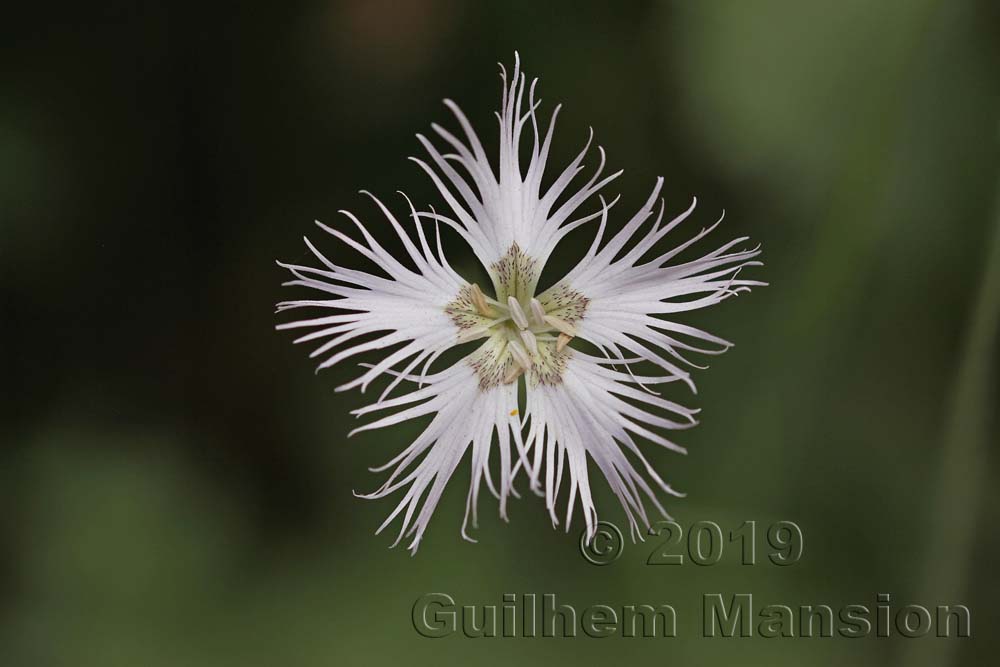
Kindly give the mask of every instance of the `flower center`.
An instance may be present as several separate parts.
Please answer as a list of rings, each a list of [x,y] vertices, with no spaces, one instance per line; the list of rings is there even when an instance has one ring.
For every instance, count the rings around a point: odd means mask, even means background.
[[[534,296],[538,275],[535,261],[525,255],[515,243],[503,257],[489,268],[496,292],[496,298],[490,298],[474,283],[463,287],[458,296],[445,309],[459,330],[459,342],[488,339],[470,358],[469,362],[478,373],[480,388],[484,389],[515,382],[523,373],[530,386],[559,383],[571,352],[566,346],[576,334],[575,324],[583,315],[589,300],[565,285],[557,285],[538,297]]]

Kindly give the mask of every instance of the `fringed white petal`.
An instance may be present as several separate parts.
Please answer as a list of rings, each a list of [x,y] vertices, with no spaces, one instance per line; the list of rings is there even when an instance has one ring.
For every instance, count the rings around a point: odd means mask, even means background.
[[[639,436],[668,449],[683,453],[684,449],[654,432],[652,428],[681,429],[696,425],[694,415],[698,412],[638,389],[633,385],[665,382],[665,378],[633,377],[608,367],[609,361],[574,350],[559,384],[531,387],[527,393],[526,418],[530,423],[525,445],[531,460],[529,473],[533,479],[544,480],[545,501],[554,526],[558,524],[557,510],[564,472],[568,472],[565,526],[568,531],[578,496],[589,540],[593,538],[597,521],[588,472],[588,458],[596,464],[624,508],[634,536],[638,534],[639,522],[648,527],[650,522],[644,503],[644,497],[665,517],[669,518],[657,496],[657,491],[682,496],[662,480],[639,449],[634,436]]]
[[[483,480],[498,499],[501,518],[507,520],[506,507],[508,495],[512,493],[513,464],[516,458],[523,465],[525,451],[517,415],[517,384],[511,384],[480,391],[478,377],[471,366],[463,362],[423,379],[423,385],[403,395],[354,411],[358,415],[394,408],[399,410],[351,433],[381,428],[428,415],[433,415],[431,422],[405,450],[375,472],[393,468],[388,479],[373,493],[360,495],[365,498],[381,498],[405,488],[405,494],[394,510],[376,532],[380,532],[402,514],[402,525],[393,547],[405,537],[412,538],[408,548],[415,553],[445,487],[467,450],[471,447],[471,482],[467,497],[462,532],[464,538],[474,541],[466,532],[470,519],[473,527],[477,525],[477,499]],[[495,484],[490,471],[490,456],[495,434],[499,462],[499,480]],[[417,377],[408,375],[405,379],[416,382]]]
[[[410,204],[411,218],[417,233],[417,245],[389,210],[374,196],[370,195],[396,232],[415,268],[406,267],[381,246],[353,214],[341,210],[360,230],[364,241],[358,241],[337,230],[317,222],[318,226],[383,270],[388,278],[335,265],[306,238],[305,243],[321,267],[281,263],[295,277],[283,285],[311,288],[334,298],[284,301],[276,306],[279,312],[296,308],[324,309],[335,313],[278,324],[277,329],[304,329],[309,331],[296,339],[295,343],[320,342],[310,356],[323,358],[317,369],[323,369],[366,351],[395,348],[359,377],[337,388],[342,391],[360,385],[362,392],[374,378],[404,362],[402,373],[408,373],[458,343],[458,330],[444,309],[466,284],[444,260],[438,236],[438,257],[431,249],[417,214]],[[398,376],[389,389],[399,383]]]
[[[431,161],[411,157],[430,177],[452,210],[452,217],[435,213],[422,214],[450,225],[468,242],[482,263],[488,269],[515,245],[541,265],[561,238],[574,228],[599,216],[599,211],[574,220],[569,219],[582,205],[622,172],[604,175],[605,153],[599,146],[599,164],[589,179],[574,192],[569,189],[572,181],[584,168],[582,163],[590,148],[592,135],[581,152],[555,179],[543,193],[541,183],[549,152],[559,105],[553,112],[543,138],[539,131],[537,111],[541,101],[535,98],[536,78],[528,87],[516,53],[514,71],[510,80],[501,64],[503,90],[501,110],[497,115],[500,127],[499,160],[495,171],[469,121],[456,104],[448,99],[445,103],[455,116],[465,136],[465,142],[435,123],[431,129],[455,152],[443,153],[425,136],[417,135]],[[530,122],[533,142],[527,168],[522,167],[520,156],[522,133]]]
[[[695,204],[664,225],[662,200],[653,225],[645,225],[654,215],[654,205],[663,184],[659,178],[647,202],[614,237],[601,246],[607,220],[607,205],[603,211],[598,235],[584,259],[561,280],[538,299],[545,301],[547,295],[569,288],[583,295],[588,301],[584,316],[575,325],[579,336],[595,344],[611,358],[621,361],[626,354],[656,364],[670,374],[670,379],[682,381],[695,390],[690,374],[682,365],[700,368],[684,356],[684,352],[720,354],[732,346],[728,341],[693,327],[665,319],[661,316],[707,307],[766,283],[737,277],[742,268],[762,264],[752,259],[760,254],[760,247],[732,251],[733,246],[746,242],[746,237],[735,239],[693,261],[671,264],[672,259],[715,229],[721,220],[671,249],[650,259],[645,259],[654,246],[694,212]]]

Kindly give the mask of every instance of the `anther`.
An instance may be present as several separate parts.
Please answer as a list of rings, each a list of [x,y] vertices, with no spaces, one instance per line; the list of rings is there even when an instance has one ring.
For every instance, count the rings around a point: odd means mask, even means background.
[[[524,368],[515,362],[503,377],[503,384],[511,384],[524,373]],[[516,411],[511,413],[513,417]]]
[[[544,321],[552,327],[561,332],[571,337],[575,337],[577,335],[577,331],[573,325],[558,317],[551,315],[545,315]]]
[[[520,304],[516,298],[510,295],[507,299],[511,317],[520,330],[527,329],[529,325],[527,318]]]
[[[538,355],[538,350],[537,341],[534,333],[529,330],[522,330],[520,333],[521,338],[529,352],[534,355]]]
[[[465,343],[489,335],[490,328],[497,322],[495,321],[484,324],[460,331],[457,338],[459,343]]]
[[[530,305],[533,323],[537,326],[541,327],[545,325],[545,311],[538,300],[535,298],[531,298]]]
[[[472,303],[477,313],[486,317],[491,317],[495,316],[495,313],[487,301],[485,296],[478,285],[479,284],[473,283],[470,290]]]
[[[515,339],[511,339],[508,344],[508,349],[516,362],[518,364],[524,369],[530,368],[532,363],[524,347],[520,341]]]

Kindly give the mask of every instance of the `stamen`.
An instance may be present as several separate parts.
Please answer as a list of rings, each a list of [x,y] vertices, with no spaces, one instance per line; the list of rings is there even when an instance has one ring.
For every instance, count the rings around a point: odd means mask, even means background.
[[[518,377],[523,374],[524,370],[521,366],[515,363],[507,372],[503,379],[503,384],[510,384],[517,380]],[[511,415],[514,416],[514,413]]]
[[[471,293],[471,300],[478,314],[487,317],[494,317],[495,313],[488,303],[485,296],[478,285],[477,283],[472,283],[470,291]]]
[[[459,343],[465,343],[488,335],[490,329],[498,322],[496,320],[465,330],[460,331],[457,338]]]
[[[545,311],[538,300],[535,298],[531,298],[530,305],[533,323],[537,326],[542,327],[545,325]]]
[[[516,298],[512,296],[508,296],[508,303],[510,311],[510,315],[519,329],[527,329],[529,325],[527,318],[520,304]]]
[[[556,316],[550,315],[545,315],[544,319],[546,323],[563,333],[571,337],[575,337],[577,335],[577,331],[573,325]]]
[[[532,364],[527,352],[521,342],[515,339],[511,339],[508,344],[508,348],[515,360],[523,369],[531,368]]]
[[[577,334],[576,323],[580,322],[587,305],[587,299],[564,285],[552,291],[547,298],[550,303],[525,292],[526,288],[536,283],[538,272],[534,260],[524,255],[515,243],[505,257],[491,266],[498,297],[494,298],[477,283],[466,282],[455,299],[444,309],[458,329],[456,343],[479,347],[471,356],[469,363],[478,375],[482,390],[514,383],[523,375],[532,382],[552,385],[560,383],[570,351],[566,348]],[[553,315],[546,314],[547,307],[552,309]]]
[[[538,347],[536,338],[533,332],[529,330],[522,330],[520,333],[521,338],[529,352],[534,355],[538,356]]]

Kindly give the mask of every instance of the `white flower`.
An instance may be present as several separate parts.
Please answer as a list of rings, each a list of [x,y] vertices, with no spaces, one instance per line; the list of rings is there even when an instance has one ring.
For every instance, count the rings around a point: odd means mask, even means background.
[[[306,240],[319,266],[280,264],[295,276],[286,285],[305,286],[328,296],[280,303],[277,310],[305,308],[332,313],[281,324],[277,328],[307,330],[296,342],[320,343],[312,353],[323,369],[367,351],[382,350],[382,358],[339,389],[364,388],[383,374],[393,378],[376,402],[354,413],[385,415],[353,432],[380,428],[427,415],[432,420],[412,444],[377,471],[393,469],[385,483],[365,498],[380,498],[399,491],[405,494],[379,531],[402,514],[399,538],[412,537],[411,552],[416,550],[448,480],[471,447],[472,476],[462,531],[476,522],[477,497],[483,481],[498,500],[503,519],[515,476],[525,470],[533,490],[543,495],[554,526],[560,489],[566,488],[565,524],[568,530],[577,497],[590,538],[597,520],[588,471],[589,460],[596,464],[623,505],[633,532],[648,522],[645,499],[666,516],[656,493],[677,494],[653,469],[638,447],[637,437],[678,452],[684,451],[657,430],[692,427],[696,411],[663,398],[650,387],[679,380],[694,389],[684,352],[719,354],[732,345],[714,335],[662,317],[708,306],[762,283],[736,277],[742,267],[755,265],[759,249],[734,250],[745,238],[733,240],[695,260],[671,263],[683,251],[713,230],[717,223],[663,253],[652,248],[691,215],[695,204],[664,225],[662,200],[654,211],[663,180],[658,179],[645,205],[609,241],[604,239],[610,205],[601,196],[597,208],[580,213],[580,208],[622,172],[602,176],[606,156],[599,147],[599,165],[586,182],[571,189],[592,142],[543,189],[542,182],[559,106],[553,113],[543,134],[539,129],[534,80],[527,86],[517,58],[511,81],[501,65],[503,84],[498,164],[494,166],[463,112],[447,99],[465,139],[435,124],[431,127],[450,152],[442,153],[427,137],[417,135],[430,159],[411,158],[429,175],[451,212],[418,212],[408,200],[410,232],[374,195],[369,195],[400,239],[408,257],[398,259],[384,249],[353,214],[340,211],[357,226],[361,241],[318,222],[319,227],[371,261],[384,276],[337,266]],[[538,279],[555,246],[568,232],[591,221],[600,227],[589,250],[577,266],[554,285],[538,292]],[[458,232],[489,272],[493,296],[456,274],[441,251],[441,224]],[[438,371],[432,365],[445,350],[470,342],[469,352],[460,362]],[[521,164],[521,139],[529,125],[532,142],[527,166]],[[638,365],[659,369],[656,377],[634,375]],[[587,341],[601,356],[585,353],[574,340]],[[518,405],[518,385],[524,381],[524,407]],[[402,382],[409,392],[391,397]]]

